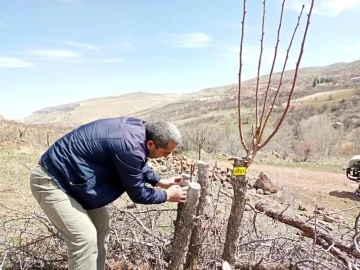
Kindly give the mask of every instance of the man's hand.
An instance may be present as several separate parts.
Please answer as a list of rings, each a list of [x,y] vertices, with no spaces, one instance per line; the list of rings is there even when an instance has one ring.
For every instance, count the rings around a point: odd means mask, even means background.
[[[156,185],[156,186],[166,189],[174,185],[179,185],[181,178],[182,177],[170,177],[172,178],[164,179],[160,179]]]
[[[167,201],[172,202],[178,202],[183,203],[186,201],[188,186],[182,187],[178,185],[171,185],[166,191],[167,197]]]

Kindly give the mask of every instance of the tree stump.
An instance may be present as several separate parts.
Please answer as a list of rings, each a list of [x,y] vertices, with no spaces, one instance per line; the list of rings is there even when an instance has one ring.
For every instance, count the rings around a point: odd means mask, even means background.
[[[185,269],[196,269],[197,262],[200,254],[201,248],[201,242],[203,234],[202,225],[202,218],[204,210],[206,203],[206,198],[208,190],[208,185],[207,181],[208,177],[208,164],[200,160],[197,162],[198,170],[198,183],[200,184],[201,188],[200,196],[198,205],[196,211],[196,215],[197,219],[194,223],[194,227],[193,227],[190,240],[188,253],[185,265]]]
[[[177,206],[177,214],[176,219],[174,223],[175,230],[174,231],[174,240],[176,237],[176,235],[179,230],[179,228],[181,225],[181,217],[183,216],[183,212],[186,204],[180,203]],[[181,176],[180,186],[188,186],[190,182],[190,178],[191,178],[190,174],[182,173]]]
[[[200,193],[201,188],[199,184],[195,182],[190,182],[188,186],[189,186],[186,202],[183,204],[178,204],[181,205],[181,213],[178,212],[178,216],[176,224],[173,243],[172,248],[171,260],[169,266],[169,270],[179,270],[183,269],[183,265],[188,244],[195,217],[196,209],[199,201]]]
[[[244,212],[245,211],[246,193],[247,180],[246,179],[246,170],[245,159],[234,157],[234,163],[232,183],[234,192],[234,197],[233,197],[230,215],[228,220],[226,236],[222,258],[225,261],[229,262],[230,265],[234,265],[235,261],[236,245],[238,241],[240,234],[240,229]]]

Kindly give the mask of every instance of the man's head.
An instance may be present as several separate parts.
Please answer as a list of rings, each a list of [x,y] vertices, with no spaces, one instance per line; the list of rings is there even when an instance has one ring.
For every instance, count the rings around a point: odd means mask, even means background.
[[[178,129],[173,123],[165,121],[155,121],[147,123],[146,128],[146,145],[149,151],[148,157],[151,158],[167,157],[175,148],[179,144],[181,144],[181,135]]]

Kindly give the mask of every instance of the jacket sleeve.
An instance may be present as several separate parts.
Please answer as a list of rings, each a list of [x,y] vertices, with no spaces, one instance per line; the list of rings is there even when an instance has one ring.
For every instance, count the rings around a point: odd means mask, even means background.
[[[152,186],[156,186],[156,185],[161,178],[154,170],[147,165],[145,165],[142,170],[142,171],[144,178],[145,182],[151,184]]]
[[[145,184],[145,180],[148,179],[143,173],[142,169],[144,162],[141,151],[137,150],[125,151],[120,151],[115,153],[113,157],[114,162],[116,165],[117,173],[121,182],[130,198],[134,203],[145,204],[157,204],[164,203],[167,198],[166,192],[163,190],[154,189],[146,186]]]

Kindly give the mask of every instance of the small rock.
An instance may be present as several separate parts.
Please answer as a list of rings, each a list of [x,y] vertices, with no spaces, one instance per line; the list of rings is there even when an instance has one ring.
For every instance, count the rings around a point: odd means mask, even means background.
[[[306,212],[302,212],[301,214],[300,212],[300,216],[303,216],[308,218],[312,218],[313,217],[310,213]]]
[[[298,206],[298,210],[302,211],[306,211],[307,210],[306,207],[305,207],[300,204]]]
[[[10,186],[2,185],[0,183],[0,193],[2,193],[13,192],[14,190],[14,188]]]
[[[325,222],[332,223],[336,222],[336,220],[332,217],[326,215],[325,214],[323,218]]]
[[[127,210],[128,209],[132,209],[137,207],[135,203],[131,203],[131,204],[126,205]]]
[[[245,211],[251,211],[252,209],[247,203],[245,206]]]
[[[256,199],[261,199],[261,196],[257,194],[254,194],[254,197],[258,198]]]
[[[277,193],[280,189],[278,185],[273,182],[268,174],[261,172],[258,177],[254,185],[255,188],[265,190],[263,191],[268,191],[271,193]]]

